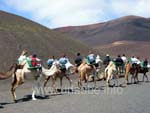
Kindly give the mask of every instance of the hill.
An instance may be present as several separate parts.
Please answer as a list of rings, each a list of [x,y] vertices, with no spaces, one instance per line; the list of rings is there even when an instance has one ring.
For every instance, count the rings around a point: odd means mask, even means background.
[[[23,49],[27,49],[29,52],[29,54],[37,54],[39,58],[43,59],[45,61],[50,56],[54,55],[58,57],[63,53],[67,53],[65,54],[72,58],[75,57],[76,52],[80,52],[84,54],[88,53],[89,48],[78,41],[73,39],[68,36],[63,34],[56,31],[51,30],[36,23],[32,21],[26,19],[19,16],[0,11],[0,54],[1,52],[0,59],[0,71],[8,69],[11,64],[15,62]]]
[[[138,43],[135,42],[136,46],[129,46],[133,48],[129,49],[128,51],[131,51],[132,49],[132,53],[134,54],[134,50],[137,50],[135,51],[140,53],[138,54],[143,57],[145,57],[147,56],[143,54],[141,53],[145,50],[143,49],[138,49],[139,46],[142,46],[143,43],[139,43],[142,41],[145,42],[150,42],[150,19],[131,15],[132,16],[127,16],[123,17],[113,20],[107,22],[89,25],[81,26],[72,26],[60,28],[55,29],[55,30],[68,34],[76,39],[78,39],[91,46],[92,47],[96,48],[101,51],[102,49],[105,54],[105,48],[100,48],[105,45],[112,44],[115,42],[120,41],[126,41],[131,42],[136,41],[140,42]],[[121,51],[116,51],[116,53],[112,53],[112,49],[114,49],[121,46],[115,46],[115,48],[113,48],[114,46],[110,48],[109,48],[111,53],[113,54],[117,54]],[[124,53],[124,49],[121,49],[122,53]],[[148,56],[149,57],[150,57],[150,53]],[[128,46],[128,45],[129,44],[125,45]],[[109,49],[107,48],[106,48],[107,50]],[[144,48],[143,46],[142,48]],[[142,45],[139,45],[140,44]]]

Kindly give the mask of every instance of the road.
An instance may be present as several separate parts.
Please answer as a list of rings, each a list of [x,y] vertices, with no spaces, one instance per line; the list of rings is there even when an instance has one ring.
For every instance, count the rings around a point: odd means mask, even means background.
[[[9,80],[0,81],[0,102],[1,106],[0,109],[0,113],[149,113],[150,111],[150,82],[146,83],[147,82],[141,82],[138,84],[131,84],[126,87],[112,87],[106,88],[103,81],[98,81],[97,84],[98,88],[96,89],[92,89],[93,85],[93,83],[89,83],[89,90],[84,90],[80,92],[80,91],[76,89],[75,91],[71,92],[64,92],[63,90],[62,94],[49,94],[47,91],[47,98],[40,98],[36,101],[32,101],[30,97],[31,91],[31,85],[32,81],[30,80],[25,83],[20,87],[18,88],[16,92],[17,92],[18,103],[13,103],[10,91],[10,85],[11,79],[7,79]],[[65,79],[64,81],[64,87],[62,88],[66,89],[66,86],[67,88],[69,84]],[[76,79],[73,80],[74,86],[77,86]],[[119,79],[119,83],[121,83],[124,81],[121,79]],[[46,86],[50,86],[50,82],[49,84]]]

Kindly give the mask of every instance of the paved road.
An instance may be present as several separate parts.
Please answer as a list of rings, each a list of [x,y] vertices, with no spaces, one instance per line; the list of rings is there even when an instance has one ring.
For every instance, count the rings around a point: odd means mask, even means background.
[[[12,99],[9,89],[10,91],[10,79],[4,81],[0,81],[0,102],[2,105],[0,108],[0,113],[149,113],[150,111],[150,82],[146,83],[142,82],[139,83],[141,84],[135,84],[129,85],[126,87],[119,87],[107,88],[105,87],[103,82],[99,81],[97,85],[98,87],[96,90],[92,89],[92,83],[90,83],[89,88],[89,90],[85,90],[81,92],[80,93],[78,89],[77,91],[68,93],[64,92],[60,95],[54,95],[47,93],[48,97],[49,98],[43,99],[39,99],[36,101],[32,101],[27,95],[31,93],[31,81],[26,82],[26,83],[17,89],[17,93],[18,99],[20,99],[18,103],[14,103],[13,104]],[[64,81],[66,83],[66,87],[68,86],[68,82]],[[74,81],[74,86],[76,86],[76,81]],[[120,78],[119,82],[122,83],[122,81]]]

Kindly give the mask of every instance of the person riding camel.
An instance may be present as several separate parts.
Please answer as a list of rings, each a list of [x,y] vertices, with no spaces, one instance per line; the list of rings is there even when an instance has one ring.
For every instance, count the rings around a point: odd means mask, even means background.
[[[94,65],[96,62],[96,58],[95,54],[91,51],[89,51],[89,55],[87,57],[88,62],[90,65]]]
[[[143,68],[148,68],[148,59],[146,57],[145,60],[143,62]]]
[[[65,67],[66,63],[67,65],[68,59],[64,53],[61,58],[60,57],[59,62],[61,66],[61,71],[65,72],[66,70],[66,65]]]
[[[49,57],[49,60],[48,58],[47,63],[48,69],[50,69],[55,59],[55,56],[51,56],[53,57]]]
[[[143,71],[149,72],[148,71],[148,59],[146,57],[142,63],[141,64],[142,69],[143,67]]]
[[[77,56],[74,62],[75,62],[76,66],[76,67],[80,66],[80,65],[82,62],[83,58],[80,53],[77,53]]]
[[[105,66],[106,68],[108,66],[110,61],[111,61],[111,59],[109,55],[110,54],[106,54],[106,56],[103,62],[103,63]]]
[[[120,55],[118,55],[118,56],[115,60],[116,65],[118,66],[123,65],[124,62],[123,61]]]
[[[131,59],[131,63],[134,64],[140,64],[141,62],[139,59],[139,57],[135,58],[137,57],[132,56]]]
[[[33,67],[37,67],[37,68],[41,67],[40,61],[41,61],[39,58],[38,59],[36,54],[33,54],[31,58],[31,63]]]
[[[23,66],[25,63],[25,61],[27,57],[27,51],[25,50],[24,49],[18,59],[18,64]]]
[[[141,60],[140,62],[139,58],[137,58],[133,56],[132,56],[130,60],[131,60],[132,67],[134,68],[138,66],[139,64],[140,66]]]
[[[123,57],[121,57],[125,65],[127,63],[127,59],[124,53],[122,56]]]
[[[120,55],[117,55],[119,56],[115,59],[115,63],[117,70],[118,74],[120,70],[120,75],[122,73],[121,70],[122,72],[124,62],[123,61]]]

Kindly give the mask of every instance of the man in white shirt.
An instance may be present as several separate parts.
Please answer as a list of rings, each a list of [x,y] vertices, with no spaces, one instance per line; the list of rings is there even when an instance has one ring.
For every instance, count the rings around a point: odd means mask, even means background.
[[[27,51],[25,50],[23,50],[19,58],[18,59],[18,64],[23,65],[25,64],[25,61],[27,57],[26,54],[27,56]]]
[[[136,57],[132,56],[131,59],[131,63],[133,64],[137,64],[138,61]]]
[[[127,59],[124,53],[121,58],[123,61],[125,65],[127,63]]]
[[[131,62],[133,64],[140,64],[141,62],[139,59],[139,57],[137,58],[133,56],[132,55]]]

